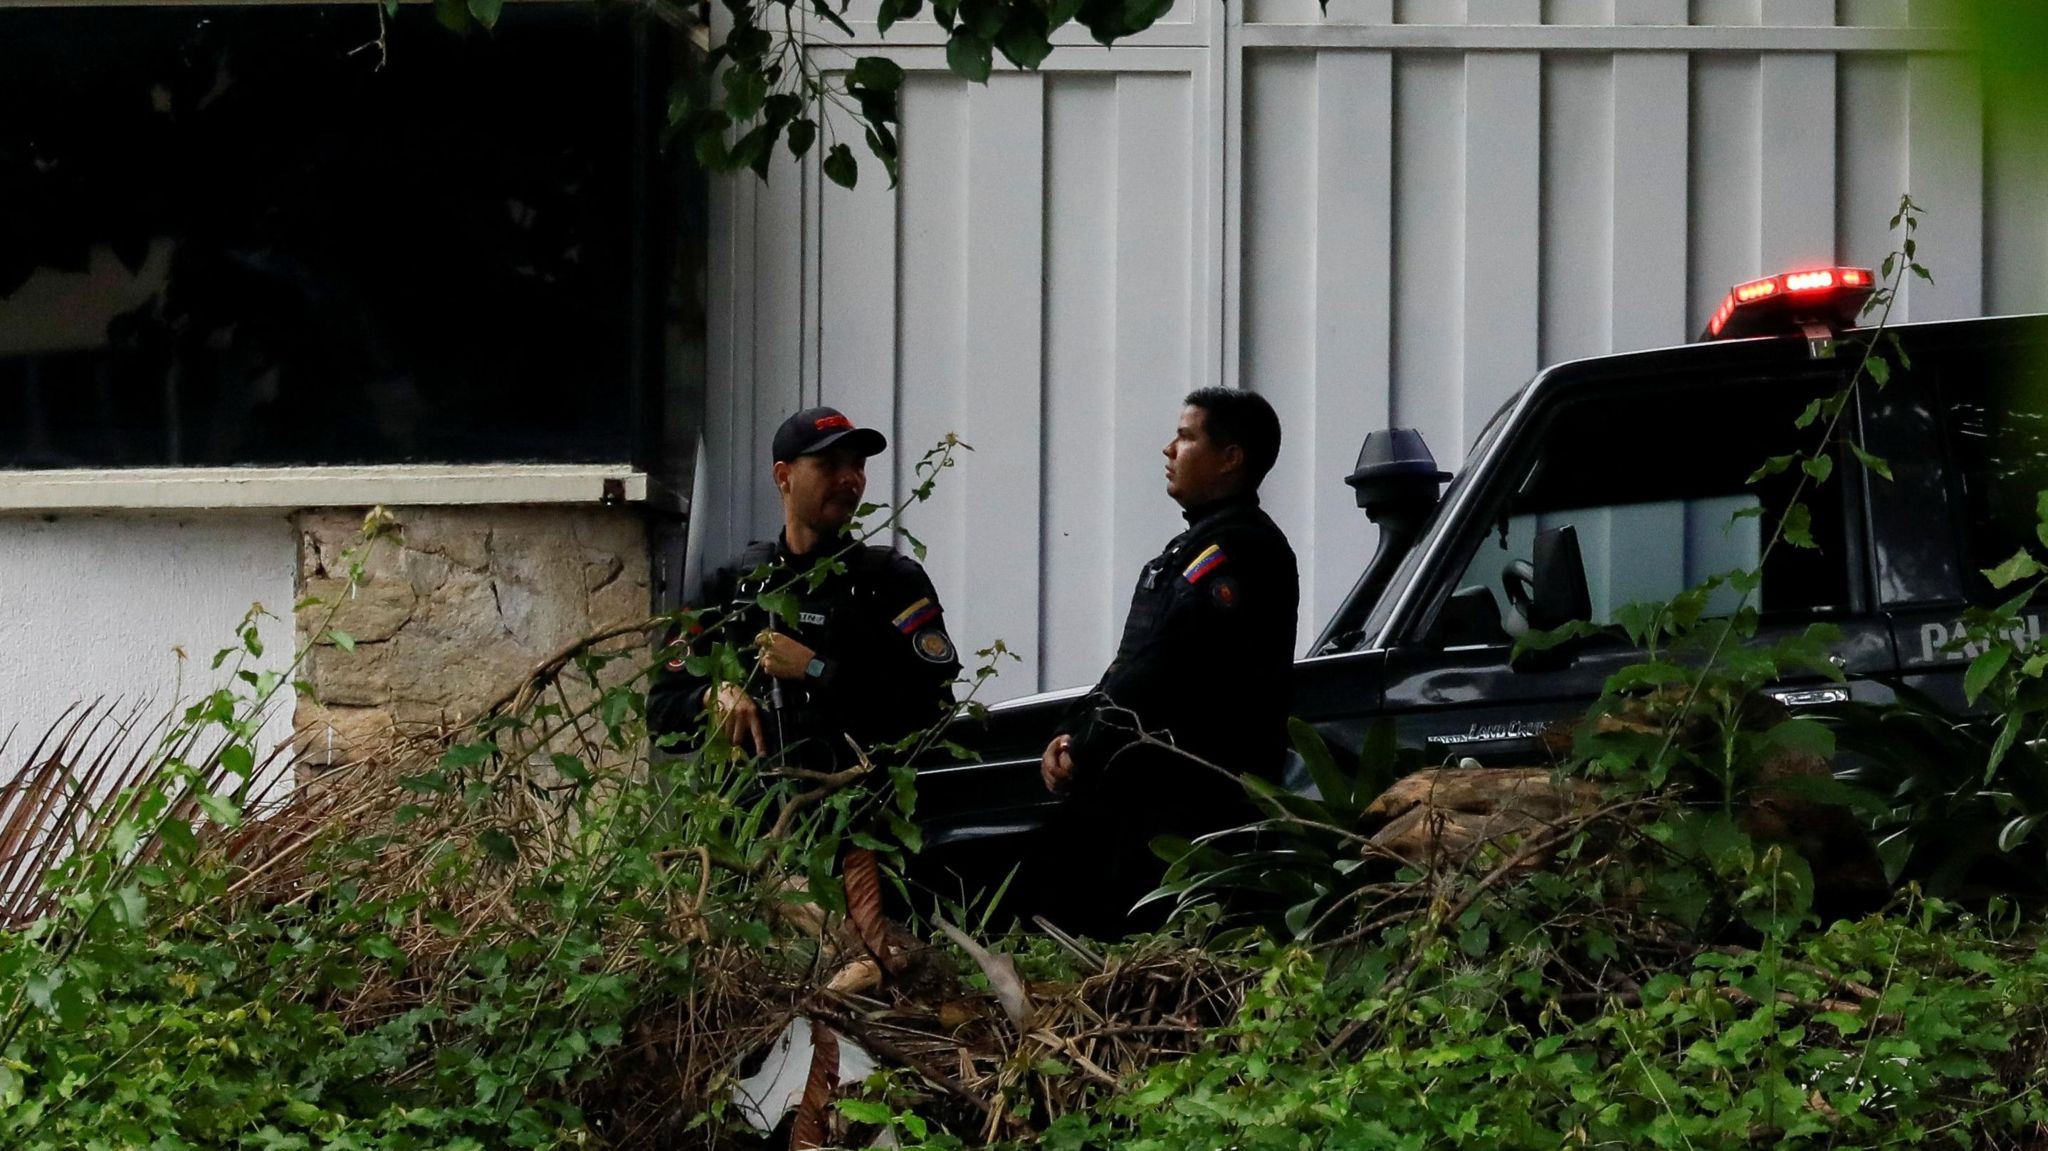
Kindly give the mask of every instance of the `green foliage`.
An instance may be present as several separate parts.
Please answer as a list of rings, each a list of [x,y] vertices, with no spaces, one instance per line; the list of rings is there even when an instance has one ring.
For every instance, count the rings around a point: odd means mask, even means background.
[[[1194,842],[1166,837],[1154,842],[1154,852],[1172,862],[1154,899],[1172,899],[1180,916],[1201,905],[1221,903],[1223,932],[1213,943],[1228,947],[1256,934],[1283,940],[1317,938],[1348,924],[1360,901],[1386,881],[1389,867],[1361,850],[1368,840],[1356,830],[1368,823],[1367,809],[1393,779],[1420,766],[1419,755],[1398,749],[1390,721],[1377,724],[1369,733],[1351,771],[1342,769],[1318,732],[1297,719],[1289,724],[1293,740],[1319,790],[1314,798],[1291,794],[1254,778],[1246,781],[1264,818],[1254,824]]]
[[[2048,735],[2048,654],[2034,649],[2021,613],[2048,585],[2048,571],[2025,549],[1984,574],[1992,587],[2009,596],[2002,603],[1968,609],[1956,648],[1970,659],[1962,684],[1967,702],[1981,707],[1978,714],[1958,717],[1927,696],[1901,685],[1896,704],[1885,708],[1841,707],[1830,715],[1861,762],[1850,778],[1882,800],[1876,824],[1888,869],[1898,878],[1920,882],[1936,894],[1959,895],[1983,890],[1986,884],[2032,895],[2048,894],[2048,843],[2033,833],[2048,815],[2048,763],[2041,740]],[[2048,492],[2036,501],[2037,536],[2048,549]]]
[[[62,858],[45,881],[54,899],[48,912],[20,931],[0,934],[0,1000],[6,1012],[0,1038],[0,1143],[26,1149],[92,1147],[447,1147],[452,1127],[428,1112],[409,1112],[395,1095],[361,1094],[362,1085],[401,1070],[402,1025],[350,1032],[318,1000],[360,978],[359,961],[401,958],[378,930],[378,908],[341,899],[318,912],[296,901],[270,907],[232,897],[240,877],[216,848],[222,833],[241,826],[257,771],[256,737],[287,676],[236,671],[244,695],[224,688],[191,705],[161,739],[152,771],[138,788],[105,809],[124,814],[105,833]],[[240,644],[215,655],[216,669],[262,653],[254,609],[239,631]],[[385,534],[377,510],[365,524],[369,535]],[[351,557],[352,578],[361,579],[361,557]]]
[[[1560,994],[1531,976],[1543,944],[1509,938],[1479,956],[1440,940],[1411,983],[1389,995],[1378,974],[1402,959],[1398,948],[1368,954],[1350,971],[1333,971],[1307,949],[1273,947],[1258,956],[1263,976],[1238,1022],[1189,1058],[1163,1066],[1098,1114],[1069,1116],[1047,1132],[1042,1146],[1142,1148],[1501,1147],[2005,1146],[2048,1118],[2035,1046],[2048,960],[2034,932],[2014,935],[1931,902],[1907,906],[1897,917],[1837,925],[1783,950],[1711,950],[1631,991],[1588,1002]]]
[[[1385,741],[1350,775],[1306,724],[1293,737],[1320,796],[1309,800],[1253,786],[1265,820],[1199,844],[1156,844],[1174,863],[1165,890],[1191,925],[1220,920],[1219,943],[1260,941],[1263,978],[1237,1026],[1150,1075],[1099,1113],[1062,1118],[1042,1145],[1136,1147],[1997,1146],[2024,1144],[2048,1117],[2039,1001],[2048,966],[2041,925],[1993,908],[1987,918],[1911,893],[1880,916],[1823,924],[1815,869],[1761,811],[1857,810],[1888,836],[1890,877],[1922,878],[1949,892],[1972,863],[2024,861],[2030,875],[2047,875],[2037,848],[2017,856],[2048,807],[2048,773],[2035,752],[2048,711],[2048,656],[2021,651],[2017,614],[2048,570],[2025,552],[1986,576],[2014,598],[1971,616],[1969,694],[1997,705],[1989,723],[1955,722],[1924,701],[1835,714],[1832,727],[1758,704],[1759,689],[1794,671],[1843,678],[1829,659],[1830,628],[1767,636],[1754,606],[1758,572],[1721,575],[1666,602],[1620,610],[1613,627],[1646,657],[1613,676],[1557,766],[1557,788],[1593,785],[1570,816],[1504,833],[1468,855],[1422,864],[1391,858],[1366,836],[1369,802],[1402,765]],[[1861,449],[1841,420],[1862,383],[1884,388],[1906,357],[1883,327],[1901,276],[1929,276],[1914,259],[1918,206],[1906,198],[1893,225],[1906,235],[1872,304],[1880,319],[1847,386],[1800,413],[1817,444],[1765,462],[1751,482],[1792,472],[1797,483],[1764,548],[1815,546],[1804,493],[1832,481],[1843,457],[1884,481],[1890,466]],[[1843,781],[1790,767],[1830,762],[1840,750],[1893,755],[1897,778]],[[1605,630],[1583,622],[1520,640],[1516,656],[1587,640]],[[1724,589],[1738,595],[1732,612],[1708,616]],[[2040,537],[2048,547],[2048,495]]]
[[[0,1146],[36,1151],[89,1147],[418,1149],[648,1145],[651,1111],[687,1099],[696,1142],[715,1142],[725,1123],[721,1093],[763,1021],[791,1016],[819,978],[818,913],[848,910],[836,863],[843,845],[868,846],[890,867],[917,845],[911,760],[937,743],[937,728],[871,751],[858,767],[823,778],[734,755],[720,733],[706,729],[681,755],[649,757],[643,665],[587,647],[446,745],[398,755],[388,770],[329,783],[351,799],[335,808],[304,792],[276,812],[249,806],[262,718],[290,677],[255,673],[191,705],[153,753],[152,772],[109,808],[121,818],[50,871],[48,911],[0,943]],[[644,1045],[663,1028],[681,1029],[670,1087],[622,1097],[613,1085],[646,1061],[625,1059],[632,1035]],[[710,664],[752,677],[714,624],[706,633]],[[252,615],[216,666],[262,652]],[[962,445],[949,440],[920,463],[929,481]],[[762,589],[764,607],[790,601],[788,585]],[[346,650],[329,617],[310,632]],[[390,530],[373,512],[364,548]],[[349,558],[350,586],[364,579],[361,553]],[[893,528],[895,511],[868,532]]]
[[[1757,572],[1722,575],[1667,602],[1618,611],[1615,628],[1646,657],[1612,677],[1558,766],[1558,787],[1591,780],[1599,805],[1426,866],[1385,858],[1365,836],[1367,803],[1395,763],[1384,752],[1349,780],[1312,729],[1297,725],[1294,742],[1321,795],[1312,801],[1256,788],[1264,822],[1198,845],[1159,844],[1177,862],[1167,884],[1191,924],[1218,914],[1227,940],[1269,940],[1257,957],[1264,976],[1237,1024],[1090,1114],[1065,1116],[1041,1140],[1048,1147],[1661,1147],[2027,1145],[2048,1119],[2040,1002],[2048,967],[2042,924],[1968,890],[1985,916],[1909,891],[1882,914],[1823,924],[1815,868],[1758,811],[1856,810],[1886,835],[1890,871],[1955,892],[1976,864],[2040,893],[2048,869],[2030,835],[2048,808],[2048,768],[2037,757],[2048,709],[2048,656],[2024,650],[2018,616],[2048,569],[2026,552],[1986,576],[2013,598],[1970,615],[1968,694],[1994,705],[1988,720],[1959,721],[1905,692],[1900,706],[1841,710],[1826,725],[1757,705],[1758,689],[1794,670],[1836,679],[1827,628],[1766,638],[1753,606]],[[1803,495],[1850,456],[1881,481],[1891,473],[1838,423],[1861,383],[1885,387],[1905,353],[1882,328],[1900,276],[1928,274],[1913,260],[1917,205],[1907,198],[1894,225],[1907,233],[1875,302],[1880,321],[1848,386],[1800,414],[1820,443],[1763,464],[1752,480],[1794,472],[1797,491],[1775,521],[1766,549],[1814,545]],[[1829,762],[1841,749],[1891,765],[1892,778],[1787,773],[1788,765]],[[1522,640],[1516,655],[1588,640],[1604,630],[1582,623]],[[1724,588],[1739,596],[1732,612],[1706,615]],[[1533,846],[1549,867],[1516,871]],[[2048,547],[2048,495],[2039,538]]]
[[[1878,822],[1889,872],[1946,895],[1995,862],[2048,889],[2036,824],[2048,813],[2048,771],[2037,748],[2048,722],[2048,656],[2022,649],[2015,621],[2048,569],[2025,551],[1986,575],[2013,598],[1971,614],[1969,693],[1993,709],[1983,721],[1946,718],[1928,701],[1842,712],[1829,727],[1757,706],[1758,689],[1795,670],[1837,679],[1827,629],[1767,634],[1753,605],[1758,573],[1728,572],[1670,600],[1618,611],[1613,628],[1643,651],[1566,741],[1554,781],[1572,813],[1427,866],[1392,857],[1365,834],[1373,801],[1418,764],[1380,724],[1357,747],[1333,749],[1305,723],[1291,734],[1319,794],[1304,798],[1254,783],[1259,823],[1196,843],[1155,844],[1173,863],[1161,893],[1213,949],[1240,954],[1259,975],[1235,1022],[1043,1128],[1030,1144],[1051,1148],[2009,1146],[2047,1125],[2048,948],[2039,921],[1978,899],[1973,910],[1910,890],[1881,914],[1824,923],[1814,864],[1748,819],[1762,794],[1856,804]],[[0,940],[0,1145],[27,1148],[465,1148],[597,1146],[649,1128],[607,1085],[647,1060],[649,1029],[688,1011],[723,1012],[728,1045],[672,1058],[690,1108],[669,1140],[716,1144],[728,1133],[719,1089],[762,1020],[787,1018],[814,988],[821,947],[792,920],[847,905],[833,862],[842,842],[896,857],[917,845],[910,759],[945,744],[930,732],[876,752],[876,771],[838,784],[760,769],[708,731],[677,755],[645,759],[646,707],[634,670],[585,650],[561,670],[579,694],[535,692],[390,778],[388,819],[332,826],[311,849],[237,855],[222,846],[246,827],[262,708],[291,678],[253,673],[190,707],[119,823],[52,872],[50,913]],[[1808,488],[1832,482],[1845,450],[1875,476],[1889,475],[1838,423],[1862,381],[1885,387],[1896,355],[1879,326],[1849,387],[1800,414],[1816,444],[1761,468]],[[886,1070],[838,1112],[909,1147],[956,1149],[982,1132],[948,1129],[927,1082]],[[1018,972],[1036,984],[1076,981],[1068,951],[1036,938],[1016,941]],[[983,11],[939,0],[933,10],[980,59],[984,40],[1016,58]],[[1786,761],[1828,761],[1839,745],[1873,763],[1852,781],[1781,777]],[[756,672],[716,635],[691,666],[746,687]],[[726,100],[767,118],[778,93],[743,76],[725,81]],[[1795,494],[1766,545],[1811,546],[1810,521]],[[915,465],[923,499],[962,443],[948,439]],[[1073,1075],[1074,1064],[1030,1047],[1015,1074]],[[1887,265],[1883,304],[1913,264],[1911,200],[1905,245]],[[893,93],[901,74],[862,61],[849,82]],[[1523,652],[1593,638],[1584,624],[1524,639]],[[262,652],[247,625],[216,666]],[[757,593],[771,614],[793,610],[792,584]],[[826,174],[851,184],[851,159],[836,142]],[[322,626],[311,633],[345,652],[353,640]],[[894,512],[851,542],[901,528]],[[1032,1102],[997,1099],[1021,1123]],[[995,644],[973,682],[1009,653]]]
[[[858,182],[858,161],[840,132],[857,130],[893,185],[898,169],[899,96],[904,74],[895,62],[875,55],[842,60],[843,53],[817,34],[835,32],[850,39],[849,0],[720,0],[729,27],[705,57],[705,72],[717,81],[681,86],[670,101],[670,128],[690,140],[699,163],[714,171],[751,171],[766,180],[777,145],[801,159],[824,137],[823,173],[836,184],[852,189]],[[1035,71],[1051,53],[1053,33],[1076,22],[1105,46],[1147,29],[1171,8],[1170,0],[1052,0],[1048,3],[1006,3],[1001,0],[930,0],[881,0],[875,14],[876,31],[885,36],[894,25],[927,15],[945,35],[945,57],[949,71],[971,82],[986,83],[1001,58],[1016,68]],[[493,23],[501,0],[437,0],[437,14],[451,27]],[[677,5],[679,20],[692,19],[687,6]]]

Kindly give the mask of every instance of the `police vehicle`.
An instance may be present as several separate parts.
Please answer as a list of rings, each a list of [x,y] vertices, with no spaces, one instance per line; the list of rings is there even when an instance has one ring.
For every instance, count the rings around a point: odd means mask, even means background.
[[[1832,482],[1807,491],[1816,548],[1765,547],[1767,527],[1792,498],[1799,468],[1748,483],[1763,460],[1817,446],[1818,429],[1794,427],[1804,408],[1848,383],[1873,333],[1851,326],[1876,285],[1870,270],[1838,267],[1799,270],[1736,286],[1695,344],[1586,359],[1548,368],[1514,394],[1482,430],[1455,478],[1440,471],[1417,432],[1395,428],[1371,433],[1347,482],[1379,535],[1378,551],[1295,670],[1293,713],[1317,726],[1342,763],[1381,718],[1432,762],[1543,763],[1537,736],[1554,721],[1582,716],[1610,674],[1641,657],[1616,629],[1511,662],[1514,636],[1580,619],[1608,625],[1623,604],[1662,601],[1714,574],[1763,564],[1757,598],[1763,640],[1825,621],[1840,629],[1830,659],[1847,678],[1786,678],[1769,690],[1791,709],[1889,700],[1900,683],[1961,709],[1963,672],[1974,652],[1956,645],[1966,604],[1997,602],[1981,573],[2035,540],[2036,494],[2048,488],[2048,315],[1898,325],[1888,386],[1860,386],[1840,425],[1857,446],[1889,463],[1890,480],[1871,474],[1839,443]],[[973,852],[1033,831],[1054,802],[1038,781],[1039,756],[1060,714],[1085,687],[1002,703],[962,738],[983,761],[928,769],[920,775],[920,814],[930,846]],[[2025,614],[2026,639],[2039,639],[2047,605]]]

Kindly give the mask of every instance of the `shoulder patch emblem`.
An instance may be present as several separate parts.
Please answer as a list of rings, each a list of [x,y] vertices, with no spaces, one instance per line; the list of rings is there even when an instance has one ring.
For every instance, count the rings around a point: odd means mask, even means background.
[[[937,627],[929,627],[917,634],[912,641],[917,654],[929,662],[943,664],[950,662],[954,659],[955,651],[950,639],[943,630]]]
[[[689,652],[687,645],[704,631],[700,609],[684,607],[682,611],[683,623],[668,640],[667,646],[676,649],[673,657],[665,661],[666,671],[673,673],[683,672]]]
[[[1238,593],[1234,580],[1228,576],[1220,576],[1210,585],[1210,593],[1212,598],[1219,606],[1230,607],[1234,605]]]
[[[930,597],[923,597],[911,604],[893,618],[892,623],[904,635],[911,635],[940,615],[941,609]]]
[[[1219,545],[1211,544],[1206,548],[1184,569],[1183,576],[1191,584],[1198,583],[1226,561],[1227,557]]]

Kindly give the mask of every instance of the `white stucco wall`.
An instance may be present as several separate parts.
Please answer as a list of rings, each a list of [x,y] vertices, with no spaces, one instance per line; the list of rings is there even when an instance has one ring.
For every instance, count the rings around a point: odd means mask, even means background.
[[[266,654],[251,667],[285,670],[292,659],[295,542],[287,512],[168,515],[111,514],[56,517],[0,517],[0,738],[13,729],[13,739],[0,758],[0,778],[17,769],[43,732],[74,704],[83,700],[147,701],[160,710],[209,690],[230,673],[209,668],[215,651],[236,642],[237,626],[254,603],[272,613],[257,624]],[[264,733],[264,750],[290,737],[291,700],[284,697]]]

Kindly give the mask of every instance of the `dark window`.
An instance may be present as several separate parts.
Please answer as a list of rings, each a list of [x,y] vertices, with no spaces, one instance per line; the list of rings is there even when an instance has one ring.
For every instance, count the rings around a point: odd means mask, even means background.
[[[1963,500],[1966,579],[1975,599],[1986,600],[1994,593],[1980,573],[2005,561],[2023,547],[2038,553],[2036,500],[2048,487],[2048,349],[2034,344],[1996,344],[1990,346],[1932,349],[1914,355],[1914,376],[1918,380],[1937,375],[1947,416],[1951,453]]]
[[[1517,561],[1529,562],[1537,532],[1570,525],[1577,533],[1595,623],[1612,623],[1615,610],[1633,602],[1660,602],[1717,574],[1758,568],[1767,534],[1793,496],[1798,469],[1751,485],[1745,481],[1767,457],[1814,444],[1818,431],[1795,429],[1794,422],[1808,401],[1839,383],[1832,376],[1758,381],[1675,390],[1652,383],[1643,390],[1570,403],[1539,431],[1537,455],[1454,586],[1467,604],[1484,588],[1501,608],[1503,632],[1519,632],[1523,622],[1507,603],[1502,574]],[[1844,488],[1839,480],[1805,494],[1818,551],[1781,545],[1770,552],[1755,605],[1766,614],[1837,611],[1850,603],[1850,572],[1844,533]],[[1737,594],[1725,587],[1714,603],[1726,612]]]
[[[251,7],[0,8],[0,467],[504,461],[613,461],[634,458],[657,301],[666,204],[653,143],[649,42],[621,12],[598,13],[593,5],[508,5],[495,31],[459,37],[436,26],[429,5],[404,5],[379,51],[376,4]]]

